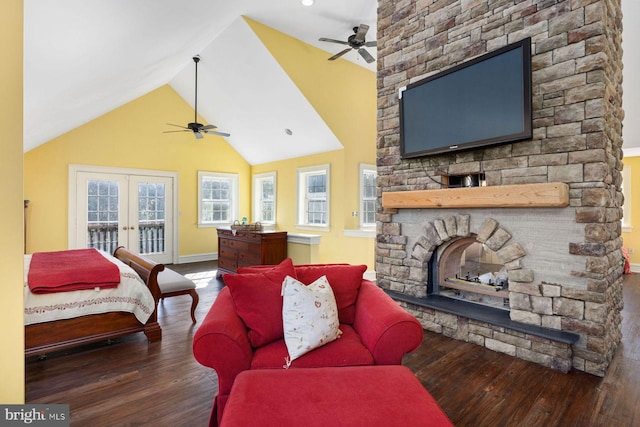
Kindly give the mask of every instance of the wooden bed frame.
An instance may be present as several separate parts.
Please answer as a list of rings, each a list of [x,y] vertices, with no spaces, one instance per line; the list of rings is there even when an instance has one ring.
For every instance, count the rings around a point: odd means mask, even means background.
[[[110,339],[138,332],[144,332],[150,342],[161,340],[162,331],[157,321],[157,306],[161,294],[157,279],[158,273],[164,269],[164,265],[156,263],[131,252],[123,247],[119,247],[114,251],[114,256],[135,270],[147,285],[151,292],[155,301],[155,310],[145,324],[140,323],[132,313],[122,312],[114,312],[83,316],[77,318],[61,320],[25,326],[25,356],[43,355],[50,352],[86,344]]]

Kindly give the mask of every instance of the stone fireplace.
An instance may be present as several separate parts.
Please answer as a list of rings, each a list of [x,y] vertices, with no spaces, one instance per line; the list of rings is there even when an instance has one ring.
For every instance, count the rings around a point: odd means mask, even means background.
[[[426,329],[566,372],[573,368],[603,377],[620,341],[622,298],[621,227],[622,112],[621,71],[621,13],[620,0],[412,0],[401,2],[380,0],[378,12],[378,196],[376,267],[378,284],[418,318]],[[525,37],[532,38],[533,139],[493,147],[411,159],[400,157],[398,90],[408,84]],[[487,186],[475,188],[446,188],[449,177],[483,173]]]

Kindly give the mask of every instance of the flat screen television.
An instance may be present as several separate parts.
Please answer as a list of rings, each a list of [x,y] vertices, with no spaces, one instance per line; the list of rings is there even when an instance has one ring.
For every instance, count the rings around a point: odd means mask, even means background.
[[[401,157],[410,158],[469,149],[532,138],[531,93],[531,39],[527,38],[410,84],[400,90],[400,127]]]

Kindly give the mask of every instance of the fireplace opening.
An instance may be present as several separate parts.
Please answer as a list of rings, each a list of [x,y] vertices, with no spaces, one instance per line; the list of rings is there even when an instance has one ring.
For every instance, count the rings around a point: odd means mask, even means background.
[[[505,267],[500,261],[496,253],[473,237],[465,237],[441,245],[431,259],[429,282],[427,287],[428,293],[489,306],[502,309],[509,310],[509,302],[508,279]]]

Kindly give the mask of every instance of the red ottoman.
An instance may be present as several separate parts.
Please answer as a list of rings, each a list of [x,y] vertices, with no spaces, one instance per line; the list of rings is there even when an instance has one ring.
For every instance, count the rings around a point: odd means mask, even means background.
[[[360,426],[364,427],[413,426],[454,426],[445,413],[408,368],[396,365],[384,366],[374,366],[326,368],[304,368],[257,370],[245,370],[236,377],[221,420],[221,427],[240,427],[335,426]]]

